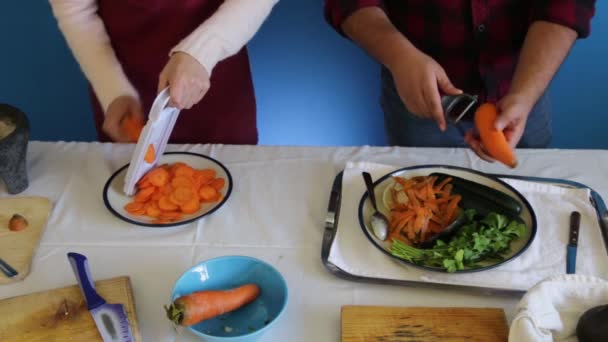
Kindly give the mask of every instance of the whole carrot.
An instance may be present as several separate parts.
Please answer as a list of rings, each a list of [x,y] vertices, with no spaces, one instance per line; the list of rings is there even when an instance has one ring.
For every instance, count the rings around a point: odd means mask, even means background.
[[[137,142],[141,133],[143,129],[144,123],[140,118],[136,118],[131,116],[127,116],[121,121],[122,129],[127,133],[130,142]]]
[[[190,326],[225,313],[233,311],[251,302],[257,298],[260,292],[259,286],[253,284],[247,284],[239,287],[227,290],[211,290],[195,292],[188,295],[177,298],[173,303],[165,307],[167,316],[175,325]]]
[[[498,115],[497,107],[493,104],[489,103],[485,103],[478,108],[475,114],[475,125],[480,136],[482,142],[487,151],[493,158],[512,168],[516,167],[518,163],[513,150],[507,141],[503,132],[496,129],[494,125]]]

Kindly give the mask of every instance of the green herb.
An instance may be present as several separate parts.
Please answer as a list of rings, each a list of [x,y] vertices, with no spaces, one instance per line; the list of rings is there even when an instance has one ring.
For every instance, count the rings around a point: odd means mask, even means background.
[[[394,240],[390,250],[393,255],[411,262],[428,266],[442,268],[449,272],[453,272],[469,267],[476,267],[478,262],[485,260],[503,260],[502,254],[508,252],[511,242],[524,234],[527,226],[515,220],[509,220],[506,216],[495,213],[491,213],[481,220],[475,219],[475,210],[469,209],[464,212],[468,220],[452,238],[448,243],[439,239],[431,249],[419,249],[408,245],[398,240]]]

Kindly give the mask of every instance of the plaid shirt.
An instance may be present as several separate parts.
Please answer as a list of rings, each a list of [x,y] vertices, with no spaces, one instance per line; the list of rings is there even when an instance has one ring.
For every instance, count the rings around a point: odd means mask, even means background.
[[[556,23],[574,29],[580,38],[588,37],[590,30],[590,23],[595,11],[595,0],[408,0],[325,0],[325,15],[328,22],[342,34],[341,25],[353,12],[364,7],[375,6],[383,9],[397,29],[419,49],[433,58],[443,67],[453,84],[468,93],[480,95],[480,100],[496,102],[507,93],[528,28],[533,21],[541,20]]]

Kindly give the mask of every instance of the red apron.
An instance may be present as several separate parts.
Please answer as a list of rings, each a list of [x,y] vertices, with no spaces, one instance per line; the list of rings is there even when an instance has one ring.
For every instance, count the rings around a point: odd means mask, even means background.
[[[157,94],[158,79],[161,71],[168,61],[168,54],[171,49],[214,13],[223,1],[216,0],[98,0],[98,14],[102,19],[117,57],[129,79],[139,93],[145,116],[149,111],[152,103]],[[235,144],[257,144],[258,138],[256,123],[256,106],[247,52],[245,47],[235,55],[217,64],[212,73],[210,89],[201,101],[190,109],[181,111],[170,139],[171,143],[212,143]],[[109,137],[101,131],[104,115],[97,99],[93,96],[95,120],[99,141],[110,141]]]

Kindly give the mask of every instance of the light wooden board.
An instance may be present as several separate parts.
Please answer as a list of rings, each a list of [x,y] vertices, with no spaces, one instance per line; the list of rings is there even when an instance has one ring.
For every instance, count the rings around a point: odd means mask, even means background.
[[[0,273],[0,284],[4,284],[14,282],[23,279],[29,274],[32,260],[44,231],[52,207],[51,203],[47,198],[41,197],[9,197],[7,198],[0,198],[0,257],[11,266],[19,273],[16,277],[10,278],[6,277],[3,273]],[[10,231],[8,227],[8,223],[10,219],[14,214],[19,214],[26,218],[29,224],[27,228],[19,232]]]
[[[358,342],[377,341],[381,342],[398,341],[488,341],[499,342],[508,340],[508,327],[505,314],[502,309],[486,308],[444,308],[422,307],[391,307],[369,306],[343,306],[341,314],[341,334],[343,342]]]
[[[88,310],[78,285],[1,300],[0,302],[0,341],[7,342],[27,341],[32,342],[87,341],[87,342],[102,341],[93,319]],[[123,304],[127,313],[135,341],[141,341],[140,337],[131,285],[128,276],[96,281],[96,288],[99,294],[109,303]]]

